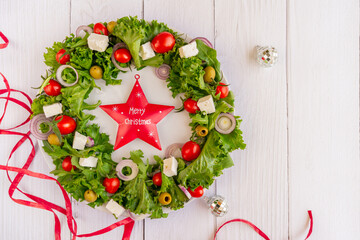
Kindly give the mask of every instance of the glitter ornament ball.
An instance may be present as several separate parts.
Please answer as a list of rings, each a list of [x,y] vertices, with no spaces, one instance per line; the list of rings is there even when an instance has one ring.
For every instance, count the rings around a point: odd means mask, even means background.
[[[211,212],[211,213],[217,217],[221,217],[225,215],[228,211],[229,208],[227,202],[225,198],[219,195],[216,195],[212,197],[204,197],[204,199],[208,205]]]
[[[278,54],[277,50],[273,47],[269,46],[262,47],[260,46],[256,46],[256,50],[257,52],[256,57],[257,61],[261,66],[266,67],[271,67],[276,64],[276,63],[278,60]]]

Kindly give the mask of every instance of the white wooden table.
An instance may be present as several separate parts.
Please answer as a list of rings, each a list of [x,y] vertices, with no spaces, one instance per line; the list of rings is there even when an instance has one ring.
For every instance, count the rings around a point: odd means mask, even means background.
[[[247,150],[233,152],[235,166],[218,179],[207,194],[217,193],[227,197],[231,210],[225,218],[214,218],[200,200],[192,203],[184,209],[172,214],[166,219],[141,221],[136,223],[131,239],[137,240],[166,239],[212,239],[215,229],[231,218],[244,218],[254,223],[275,240],[304,239],[307,232],[308,221],[307,210],[312,209],[315,221],[312,239],[360,239],[360,171],[359,148],[359,2],[355,0],[262,0],[131,0],[97,0],[0,0],[0,30],[8,36],[10,44],[6,50],[0,50],[0,70],[9,80],[12,87],[28,92],[33,98],[36,92],[30,88],[40,84],[40,75],[44,74],[43,53],[46,47],[75,31],[79,25],[102,21],[110,21],[126,15],[136,15],[147,20],[157,19],[192,36],[205,36],[213,42],[225,72],[237,97],[236,101],[237,111],[244,119],[242,127],[247,145]],[[47,212],[18,205],[11,201],[7,193],[9,184],[5,172],[0,172],[0,240],[27,240],[53,239],[53,216]],[[89,211],[88,207],[74,203],[74,212],[80,233],[92,231],[115,222],[112,215],[96,211]],[[24,178],[21,187],[27,191],[44,196],[51,201],[63,204],[61,194],[55,184]],[[280,60],[275,67],[268,69],[261,68],[254,60],[254,48],[257,44],[274,46],[279,50]],[[262,239],[246,225],[235,223],[226,227],[219,235],[218,239]],[[1,164],[5,161],[17,138],[0,136]],[[25,114],[12,107],[9,111],[3,128],[19,121]],[[48,167],[38,153],[30,169],[48,174]],[[19,167],[28,154],[26,147],[16,154],[11,162]],[[119,228],[109,233],[92,239],[120,239],[123,229]],[[67,229],[66,220],[62,215],[62,239],[70,239],[70,233]]]

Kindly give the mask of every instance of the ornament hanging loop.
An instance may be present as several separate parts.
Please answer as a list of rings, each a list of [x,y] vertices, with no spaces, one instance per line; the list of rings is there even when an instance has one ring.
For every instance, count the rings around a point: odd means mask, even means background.
[[[137,80],[141,79],[140,78],[140,75],[139,74],[135,74],[134,78]]]

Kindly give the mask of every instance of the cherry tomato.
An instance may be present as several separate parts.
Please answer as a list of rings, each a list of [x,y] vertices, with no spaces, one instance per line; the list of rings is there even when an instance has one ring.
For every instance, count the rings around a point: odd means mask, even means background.
[[[217,96],[220,92],[220,98],[226,98],[228,96],[229,90],[225,83],[220,83],[218,87],[217,85],[216,92],[216,94]]]
[[[44,91],[47,95],[52,96],[57,96],[61,94],[61,85],[56,81],[51,79],[48,84],[44,87]]]
[[[154,184],[154,185],[159,186],[163,185],[162,184],[162,176],[161,172],[159,172],[155,174],[152,179]]]
[[[76,121],[72,118],[66,115],[62,115],[55,118],[55,122],[56,121],[60,119],[62,120],[56,124],[59,129],[61,134],[64,135],[72,133],[76,128]]]
[[[70,56],[69,54],[65,54],[66,50],[65,49],[61,49],[61,51],[60,49],[56,55],[56,61],[61,64],[63,64],[61,65],[65,64],[70,61]]]
[[[183,146],[181,151],[182,155],[182,158],[186,161],[191,161],[195,159],[199,156],[201,152],[201,149],[198,143],[191,141],[187,141]]]
[[[153,38],[152,42],[151,40],[151,45],[154,51],[158,53],[165,53],[173,49],[173,48],[175,44],[175,39],[173,35],[171,33],[167,32],[161,32]]]
[[[62,164],[62,168],[66,171],[71,171],[71,169],[74,169],[75,171],[76,167],[77,166],[73,166],[71,162],[71,158],[72,157],[68,156],[63,160]]]
[[[104,24],[100,23],[96,23],[94,26],[93,31],[94,29],[94,33],[104,35],[108,35],[108,30],[105,26]]]
[[[200,110],[198,106],[197,105],[197,101],[194,100],[190,98],[188,98],[188,99],[184,101],[184,109],[190,113],[194,114],[198,111]]]
[[[187,189],[191,196],[197,198],[202,197],[204,193],[203,187],[201,186],[197,187],[193,192],[190,187]]]
[[[130,61],[132,57],[129,50],[125,48],[121,48],[117,50],[116,50],[114,54],[114,56],[116,60],[117,61],[121,63],[126,63]]]
[[[116,178],[105,178],[103,182],[103,186],[105,186],[105,190],[109,193],[112,194],[114,193],[119,189],[120,185],[120,181],[119,179],[115,177]]]

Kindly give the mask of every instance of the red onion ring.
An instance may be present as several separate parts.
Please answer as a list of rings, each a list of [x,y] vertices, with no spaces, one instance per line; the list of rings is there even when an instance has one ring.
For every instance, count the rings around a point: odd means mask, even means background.
[[[80,33],[83,29],[86,33],[87,31],[89,34],[93,33],[93,29],[91,27],[84,25],[82,25],[78,27],[76,31],[76,37],[80,37]]]
[[[235,117],[231,114],[227,113],[221,113],[217,118],[215,121],[215,127],[216,131],[217,131],[222,134],[228,134],[232,132],[235,129],[236,125],[236,121]],[[227,129],[223,129],[219,126],[218,121],[221,117],[227,117],[231,122],[231,126]]]
[[[116,167],[117,174],[120,179],[124,181],[129,181],[133,179],[137,176],[138,172],[138,167],[136,163],[135,163],[131,160],[121,160]],[[122,172],[122,171],[124,167],[130,167],[132,171],[130,175],[128,176],[124,175]]]
[[[73,86],[78,83],[78,79],[79,79],[78,73],[75,68],[69,65],[61,65],[57,70],[56,75],[57,81],[63,85],[64,86],[69,87]],[[76,80],[75,82],[70,84],[71,83],[67,83],[63,80],[61,75],[62,73],[66,68],[70,68],[74,70],[76,75]]]
[[[176,158],[182,158],[181,152],[180,149],[182,148],[184,144],[182,143],[175,143],[167,147],[166,151],[165,152],[165,157],[168,158],[172,156]]]
[[[193,39],[188,43],[190,43],[196,40],[200,40],[206,45],[209,47],[214,49],[213,45],[212,44],[207,38],[203,37],[197,37]]]
[[[90,137],[87,137],[86,146],[87,147],[93,147],[94,145],[94,139]]]
[[[114,45],[111,57],[111,60],[117,69],[124,71],[128,71],[128,68],[124,68],[118,65],[118,64],[114,56],[115,51],[121,48],[126,48],[127,50],[127,45],[125,43],[121,42],[118,43]]]
[[[51,127],[50,127],[48,132],[45,133],[41,132],[40,128],[40,124],[46,122],[51,122],[51,118],[46,118],[45,114],[39,114],[35,116],[30,120],[30,130],[36,139],[41,140],[47,140],[48,136],[53,132]]]
[[[162,64],[160,67],[156,68],[155,69],[155,73],[158,78],[162,80],[166,80],[169,76],[170,71],[171,67],[170,66],[166,64]]]
[[[178,185],[178,186],[184,193],[188,199],[191,199],[193,197],[191,195],[185,187],[181,185]]]

